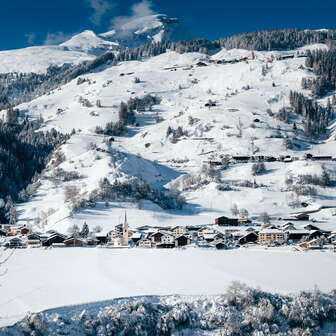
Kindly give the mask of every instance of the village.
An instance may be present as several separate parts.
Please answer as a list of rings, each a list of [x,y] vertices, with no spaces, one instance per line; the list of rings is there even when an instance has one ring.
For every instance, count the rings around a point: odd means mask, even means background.
[[[169,227],[143,226],[131,230],[125,213],[124,221],[105,233],[101,228],[90,231],[88,226],[85,222],[81,230],[75,225],[71,229],[68,236],[53,230],[43,233],[37,232],[26,226],[21,226],[5,224],[0,224],[0,246],[5,249],[40,248],[94,247],[115,249],[134,248],[155,248],[159,249],[190,248],[207,248],[221,250],[261,246],[265,248],[287,246],[297,251],[314,250],[326,250],[336,252],[336,231],[327,231],[316,226],[314,222],[309,220],[309,215],[305,213],[300,213],[287,218],[278,218],[276,225],[267,220],[262,223],[246,218],[231,218],[224,216],[216,218],[212,224]]]

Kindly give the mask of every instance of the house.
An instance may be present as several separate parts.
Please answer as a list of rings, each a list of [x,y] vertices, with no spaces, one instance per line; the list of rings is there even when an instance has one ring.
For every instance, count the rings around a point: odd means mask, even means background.
[[[185,227],[179,226],[175,226],[177,227],[172,228],[172,234],[176,237],[182,235],[187,234],[187,231]]]
[[[298,246],[305,249],[319,249],[323,248],[323,241],[320,239],[313,239],[313,240],[306,242],[300,243]]]
[[[37,239],[28,239],[27,241],[27,245],[31,247],[40,247],[41,245],[41,241]]]
[[[68,247],[81,247],[85,245],[84,241],[80,239],[73,237],[66,239],[63,243]]]
[[[142,239],[138,241],[138,247],[143,248],[152,248],[152,243],[150,239]]]
[[[314,161],[332,161],[332,156],[313,156],[311,159]]]
[[[242,219],[238,219],[239,226],[240,225],[247,225],[252,223],[252,221],[250,219],[246,218],[240,218]]]
[[[215,219],[215,224],[221,226],[238,226],[238,219],[236,218],[229,218],[225,216],[222,216]]]
[[[2,229],[0,229],[0,236],[7,236],[7,231],[6,231]]]
[[[207,64],[203,62],[200,62],[196,63],[196,66],[199,67],[203,67],[207,66]]]
[[[246,234],[237,240],[238,244],[243,245],[243,244],[252,243],[258,241],[258,234],[254,232],[251,232]]]
[[[30,240],[37,240],[41,241],[41,235],[37,233],[31,233],[27,235],[27,239]]]
[[[106,244],[108,240],[108,234],[106,233],[96,233],[95,236],[96,240],[100,243],[98,244]]]
[[[13,238],[12,238],[7,242],[5,246],[9,248],[26,248],[26,244],[21,238],[15,237]]]
[[[309,224],[303,227],[305,228],[303,229],[308,230],[312,230],[310,231],[317,230],[321,230],[319,228],[311,224]]]
[[[299,213],[301,214],[297,214],[290,217],[294,220],[301,221],[308,221],[309,219],[309,215],[305,213]]]
[[[156,244],[157,248],[174,248],[175,246],[175,237],[173,235],[169,234],[164,234],[161,238],[161,243]]]
[[[286,235],[287,233],[287,238],[288,240],[297,241],[304,239],[309,237],[310,233],[308,230],[304,230],[288,229],[290,230],[285,230]]]
[[[63,243],[65,241],[66,237],[64,235],[57,233],[50,235],[47,239],[42,242],[42,246],[49,247],[47,246],[52,246],[54,244],[59,243]]]
[[[165,234],[159,231],[150,235],[150,240],[151,238],[152,243],[156,244],[161,243],[161,240],[164,235]]]
[[[216,233],[215,232],[211,233],[206,233],[203,235],[203,239],[208,242],[218,241],[222,239],[223,237],[224,239],[224,235],[220,233]]]
[[[30,231],[30,229],[28,227],[24,226],[19,229],[19,230],[22,236],[23,235],[27,235]]]
[[[260,230],[258,237],[258,241],[262,244],[270,243],[274,242],[278,242],[280,243],[285,241],[286,237],[284,232],[278,229],[265,229],[261,231]]]
[[[227,247],[227,246],[224,242],[220,241],[219,241],[214,244],[214,245],[216,249],[221,250],[226,249]]]
[[[280,227],[284,230],[296,230],[296,228],[294,224],[290,222],[288,222],[284,224]]]
[[[175,247],[182,247],[190,244],[190,239],[185,235],[181,235],[175,238]]]
[[[139,240],[141,240],[143,236],[144,235],[140,232],[132,232],[130,239],[135,245]]]
[[[246,163],[250,161],[251,159],[251,157],[249,156],[232,156],[232,159],[237,162],[242,163]]]

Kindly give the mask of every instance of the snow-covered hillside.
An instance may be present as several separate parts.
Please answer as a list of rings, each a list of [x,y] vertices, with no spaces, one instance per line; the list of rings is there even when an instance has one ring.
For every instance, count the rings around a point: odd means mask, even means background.
[[[89,55],[83,52],[72,50],[68,50],[63,47],[57,46],[38,46],[36,47],[30,47],[16,50],[0,51],[0,73],[18,72],[25,73],[33,72],[38,73],[44,73],[50,65],[62,65],[66,63],[78,64],[84,61],[93,59],[94,55]]]
[[[278,120],[274,115],[281,108],[289,105],[289,90],[302,91],[308,96],[310,92],[301,90],[301,78],[313,76],[304,66],[304,56],[276,61],[276,56],[290,52],[255,52],[253,58],[251,52],[242,50],[222,51],[212,57],[213,60],[229,57],[239,59],[247,57],[250,59],[232,64],[216,64],[203,54],[195,53],[181,54],[170,52],[142,61],[126,62],[104,68],[84,76],[87,81],[79,85],[77,79],[50,93],[18,107],[23,113],[32,117],[42,116],[45,121],[45,129],[55,128],[64,133],[75,129],[76,133],[59,151],[64,153],[66,159],[57,167],[70,172],[76,172],[80,179],[65,182],[55,179],[55,167],[51,164],[41,180],[41,185],[32,200],[19,206],[20,222],[32,224],[42,222],[44,230],[53,229],[66,232],[70,224],[76,223],[80,225],[85,221],[92,227],[98,224],[107,230],[118,223],[124,208],[128,208],[129,223],[134,227],[146,224],[157,225],[183,225],[212,223],[216,216],[230,214],[230,209],[235,202],[241,208],[246,208],[252,217],[266,211],[274,217],[285,216],[299,210],[289,207],[290,203],[305,200],[317,207],[324,206],[336,206],[333,188],[317,187],[317,195],[297,198],[290,192],[285,191],[285,180],[289,177],[295,178],[304,171],[316,174],[321,168],[321,162],[302,161],[266,163],[266,170],[264,174],[253,177],[250,162],[231,165],[226,169],[218,169],[220,182],[212,180],[200,185],[186,185],[186,175],[194,181],[205,179],[201,167],[206,161],[220,161],[224,155],[267,155],[272,156],[289,155],[300,158],[306,153],[333,155],[334,140],[318,143],[311,142],[299,130],[294,133],[293,126]],[[135,204],[126,202],[111,202],[71,214],[64,195],[66,187],[76,185],[79,197],[86,199],[98,186],[100,180],[106,177],[111,181],[142,181],[157,189],[166,188],[179,189],[188,200],[183,210],[165,210],[148,200],[143,200]],[[94,133],[95,128],[118,120],[117,112],[120,102],[136,97],[140,98],[149,95],[158,96],[161,102],[150,109],[136,114],[137,126],[130,127],[128,133],[109,144],[106,137]],[[335,229],[330,220],[332,210],[325,210],[314,215],[321,221],[322,226]],[[335,175],[335,164],[329,161],[325,165],[331,175]],[[180,136],[167,135],[167,129],[176,130],[180,127]],[[217,103],[210,109],[204,105],[210,100]],[[246,181],[253,181],[259,188],[251,188]],[[298,116],[295,121],[298,129],[303,126]],[[286,143],[290,137],[292,143],[291,150]],[[82,105],[83,99],[87,99],[91,103]],[[320,44],[308,48],[321,48]],[[302,50],[291,52],[299,55]],[[275,59],[269,62],[273,55]]]

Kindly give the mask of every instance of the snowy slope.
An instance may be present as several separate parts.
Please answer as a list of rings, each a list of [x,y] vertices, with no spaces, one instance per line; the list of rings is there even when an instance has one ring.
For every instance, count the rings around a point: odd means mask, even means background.
[[[16,50],[0,51],[0,73],[17,72],[27,73],[30,72],[41,73],[45,72],[50,65],[62,65],[65,63],[70,63],[77,64],[87,60],[91,60],[95,57],[80,51],[68,50],[63,47],[57,46],[38,46],[36,47],[30,47]]]
[[[280,162],[266,163],[266,173],[260,176],[252,177],[251,164],[236,164],[220,172],[222,180],[237,185],[232,191],[219,191],[215,182],[190,190],[185,190],[179,181],[182,175],[191,174],[198,176],[203,163],[210,160],[217,160],[222,155],[250,155],[253,149],[256,155],[289,155],[301,157],[307,152],[334,155],[334,140],[319,144],[310,143],[301,133],[296,134],[296,147],[287,151],[283,137],[293,136],[292,125],[283,123],[266,113],[267,109],[277,112],[279,108],[289,105],[288,98],[290,90],[301,90],[301,79],[311,75],[304,67],[304,57],[274,62],[268,65],[267,75],[262,76],[262,68],[272,52],[255,53],[257,59],[235,64],[210,64],[206,67],[194,67],[198,61],[207,61],[207,56],[198,53],[180,54],[168,52],[162,55],[143,61],[125,62],[85,76],[90,81],[80,85],[75,80],[48,95],[36,99],[19,107],[25,114],[35,117],[42,115],[46,122],[46,128],[54,127],[63,132],[70,132],[74,127],[78,132],[60,150],[64,152],[66,160],[60,167],[69,171],[77,171],[81,177],[79,182],[52,183],[51,178],[54,168],[50,167],[35,198],[19,207],[22,222],[34,223],[34,219],[41,216],[41,211],[52,209],[52,214],[44,225],[44,229],[55,229],[65,232],[71,223],[82,224],[85,220],[92,227],[98,224],[107,230],[118,224],[124,208],[128,208],[130,225],[134,227],[146,224],[157,225],[183,225],[212,223],[214,218],[220,215],[229,215],[232,204],[237,203],[240,208],[247,208],[251,216],[258,216],[263,210],[276,217],[292,213],[295,209],[289,207],[289,203],[295,200],[291,192],[284,192],[284,181],[290,175],[296,176],[303,171],[317,173],[322,163],[298,161],[286,164]],[[178,186],[188,201],[183,211],[166,211],[149,201],[144,201],[140,204],[112,203],[108,206],[99,203],[95,209],[86,209],[70,216],[69,208],[64,202],[64,187],[75,183],[80,187],[82,197],[86,198],[98,185],[99,180],[105,176],[112,182],[117,179],[121,181],[142,180],[156,188]],[[142,97],[147,94],[152,94],[161,98],[161,104],[153,106],[153,110],[137,114],[138,127],[132,127],[125,137],[117,137],[111,148],[106,147],[103,136],[94,134],[94,128],[98,125],[103,126],[110,121],[116,121],[119,103],[133,97]],[[333,188],[318,188],[318,195],[314,198],[301,197],[318,206],[336,206]],[[168,126],[175,129],[180,125],[186,133],[175,144],[166,135]],[[332,229],[331,210],[325,210],[327,214],[320,218],[320,225]],[[238,186],[241,182],[254,180],[261,187],[254,189]],[[83,107],[79,102],[80,95],[89,100],[94,107]],[[218,105],[210,110],[203,105],[210,99],[216,101]],[[331,162],[326,165],[331,174],[335,174],[335,164]],[[90,143],[95,143],[100,150],[88,149]],[[237,51],[236,59],[250,52]],[[242,136],[239,137],[238,124],[242,124]],[[99,99],[103,107],[97,108],[94,104]],[[134,77],[140,77],[140,83],[135,83]],[[301,128],[301,122],[298,117],[296,124]],[[64,111],[57,114],[59,108]],[[160,123],[155,122],[160,117]]]

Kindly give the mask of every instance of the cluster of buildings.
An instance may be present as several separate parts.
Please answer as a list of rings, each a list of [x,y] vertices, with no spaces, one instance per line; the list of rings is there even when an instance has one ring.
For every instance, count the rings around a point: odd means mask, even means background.
[[[78,234],[68,236],[52,230],[45,233],[34,232],[25,226],[17,227],[9,225],[0,225],[0,246],[11,248],[40,247],[81,247],[98,246],[106,248],[132,248],[130,247],[169,249],[191,246],[202,248],[229,249],[242,246],[257,245],[270,246],[291,245],[303,249],[317,249],[328,248],[336,251],[336,231],[332,232],[321,229],[309,222],[309,215],[302,214],[293,216],[292,221],[285,221],[281,224],[276,225],[272,224],[261,225],[253,222],[247,218],[231,218],[224,216],[216,218],[213,224],[168,227],[148,226],[142,226],[135,229],[130,229],[128,224],[126,215],[123,223],[115,226],[112,230],[106,232],[88,233],[85,237]]]
[[[331,161],[335,161],[336,159],[331,156],[327,155],[319,156],[321,155],[313,155],[309,153],[304,156],[300,158],[301,157],[296,157],[289,155],[272,156],[262,155],[248,156],[250,155],[225,155],[225,161],[228,161],[233,164],[237,163],[260,162],[277,162],[275,161],[284,162],[291,162],[300,160],[309,161],[324,161],[322,162]],[[223,165],[223,161],[207,161],[210,165],[215,166],[219,166]]]

